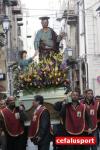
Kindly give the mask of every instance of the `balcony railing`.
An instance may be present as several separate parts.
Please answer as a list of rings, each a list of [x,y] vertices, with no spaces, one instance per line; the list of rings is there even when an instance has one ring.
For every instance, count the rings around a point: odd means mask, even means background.
[[[12,9],[12,13],[15,15],[20,14],[22,13],[21,8],[20,6],[14,6]]]
[[[17,21],[22,21],[23,19],[22,15],[18,15],[17,17]]]
[[[19,23],[16,25],[20,26],[23,26],[23,23]]]
[[[17,6],[18,2],[17,0],[3,0],[4,4],[8,6]]]
[[[67,23],[70,25],[71,24],[75,24],[77,21],[78,16],[77,15],[74,10],[65,10],[63,14],[62,18],[66,18],[67,19]]]
[[[0,47],[4,47],[6,43],[5,38],[5,34],[1,33],[3,34],[0,33]]]
[[[10,63],[18,61],[19,57],[19,53],[18,49],[7,49],[7,57],[8,63]]]
[[[6,46],[5,45],[6,43],[5,36],[2,25],[0,25],[0,47]]]

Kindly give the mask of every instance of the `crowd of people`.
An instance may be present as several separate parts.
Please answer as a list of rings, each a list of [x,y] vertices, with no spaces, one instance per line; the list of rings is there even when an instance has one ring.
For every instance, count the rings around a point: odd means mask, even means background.
[[[100,139],[99,135],[100,125],[100,98],[98,97],[94,97],[93,92],[91,89],[85,91],[85,95],[84,96],[80,96],[79,91],[72,91],[63,101],[59,101],[54,104],[54,109],[59,113],[61,122],[58,124],[54,124],[52,130],[51,129],[51,124],[50,113],[48,109],[44,105],[44,98],[40,95],[36,95],[33,99],[33,107],[34,111],[29,125],[27,129],[25,126],[25,122],[29,119],[25,110],[25,106],[21,103],[16,103],[16,98],[12,96],[9,96],[6,101],[2,99],[0,99],[0,141],[1,149],[4,150],[25,150],[27,146],[27,140],[30,139],[33,144],[38,146],[38,150],[49,150],[51,140],[53,143],[53,149],[56,150],[70,150],[68,149],[75,150],[91,150],[96,150],[99,145]],[[57,146],[55,143],[55,137],[57,136],[92,136],[96,137],[96,145],[69,145],[61,146],[63,145]],[[70,101],[68,100],[69,98],[70,96]]]
[[[73,145],[67,146],[62,148],[58,147],[59,150],[62,149],[69,149],[74,150],[74,149],[78,150],[85,149],[83,150],[88,150],[92,149],[93,150],[97,150],[97,146],[99,145],[100,140],[99,136],[100,122],[100,96],[94,97],[92,88],[85,91],[83,96],[81,95],[80,95],[79,91],[72,91],[71,96],[70,94],[71,100],[69,103],[67,100],[68,98],[66,99],[62,102],[57,102],[54,106],[54,107],[59,113],[62,119],[62,124],[59,126],[62,127],[62,133],[60,130],[60,135],[63,136],[92,136],[96,137],[96,145],[93,146],[91,145],[82,146],[78,145],[79,146]],[[59,136],[59,132],[58,130],[57,134],[58,133],[56,136]]]

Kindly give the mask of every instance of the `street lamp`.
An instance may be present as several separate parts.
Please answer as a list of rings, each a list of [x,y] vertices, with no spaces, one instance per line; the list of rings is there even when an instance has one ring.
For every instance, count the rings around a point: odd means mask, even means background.
[[[27,35],[27,38],[31,38],[32,36],[31,35]]]
[[[10,20],[9,20],[8,16],[4,16],[3,20],[2,21],[3,29],[6,34],[7,34],[7,33],[9,29],[10,24]]]
[[[73,55],[73,49],[71,48],[67,48],[67,52],[69,58],[70,57]]]
[[[63,62],[66,62],[69,57],[72,57],[73,52],[72,48],[66,48],[64,49],[63,58]]]

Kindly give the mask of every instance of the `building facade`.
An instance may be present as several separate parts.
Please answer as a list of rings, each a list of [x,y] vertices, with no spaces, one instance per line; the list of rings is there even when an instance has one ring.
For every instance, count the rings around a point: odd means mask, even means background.
[[[21,24],[22,19],[22,15],[21,6],[20,0],[1,0],[0,3],[0,24],[1,22],[0,30],[0,34],[4,35],[3,37],[5,42],[3,43],[0,42],[0,74],[1,76],[0,81],[0,85],[1,89],[0,92],[5,91],[9,96],[9,94],[12,95],[13,89],[12,72],[11,68],[10,66],[17,61],[18,61],[18,54],[21,49],[22,51],[23,43],[21,39],[21,28],[22,22]],[[9,24],[9,28],[6,33],[3,29],[3,23],[5,16],[8,18]],[[1,36],[0,35],[0,40],[1,40]],[[3,76],[4,73],[4,78],[2,78]]]
[[[100,2],[97,0],[80,0],[79,3],[79,47],[80,51],[79,55],[82,61],[80,70],[81,72],[80,76],[81,84],[81,89],[84,85],[84,79],[86,82],[86,88],[90,88],[93,89],[95,94],[98,95],[100,94],[100,68],[99,70],[100,62],[100,32],[99,28],[100,24],[100,19],[99,12]],[[86,81],[85,79],[86,77]]]
[[[78,27],[78,16],[77,5],[76,0],[62,0],[64,1],[59,1],[60,5],[60,13],[63,9],[62,16],[58,17],[57,20],[61,22],[61,27],[62,31],[64,31],[66,35],[62,42],[64,54],[64,59],[70,61],[70,65],[68,64],[67,64],[69,68],[69,70],[68,77],[71,82],[71,85],[72,89],[77,88],[75,87],[79,88],[79,71],[78,67],[79,65],[77,61],[79,54],[79,45],[78,41],[79,41],[78,37],[79,32]]]
[[[58,17],[58,19],[61,23],[62,30],[63,30],[67,33],[67,37],[65,39],[63,43],[64,47],[64,49],[67,48],[67,51],[70,47],[72,50],[72,57],[76,59],[77,65],[72,68],[70,76],[70,79],[72,83],[72,87],[75,88],[77,85],[81,90],[81,92],[82,94],[85,89],[89,88],[93,89],[95,94],[98,95],[100,92],[100,72],[99,68],[100,64],[100,34],[99,30],[100,20],[100,2],[97,0],[62,0],[64,1],[59,1],[60,5],[60,10],[64,10],[63,16],[62,17]],[[66,57],[68,58],[68,51]]]

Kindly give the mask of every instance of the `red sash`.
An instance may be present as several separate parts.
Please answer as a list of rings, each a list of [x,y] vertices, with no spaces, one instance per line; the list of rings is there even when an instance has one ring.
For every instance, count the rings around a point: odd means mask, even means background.
[[[93,124],[92,131],[95,131],[97,127],[97,121],[98,123],[97,116],[97,112],[99,104],[99,102],[98,101],[94,101],[94,103],[89,104],[91,105],[85,104],[86,105],[86,109],[91,118],[92,124]],[[88,132],[88,126],[86,122],[85,125],[85,132]]]
[[[34,112],[33,117],[31,121],[31,124],[29,130],[29,137],[31,138],[35,138],[38,132],[39,128],[39,124],[41,115],[44,111],[45,110],[47,110],[45,106],[41,106],[39,109]]]
[[[81,104],[80,104],[75,108],[71,105],[67,105],[66,112],[66,129],[69,134],[77,135],[81,134],[84,130],[85,126],[85,105]]]
[[[10,109],[8,109],[7,107],[2,110],[1,111],[2,116],[3,116],[5,127],[9,135],[15,137],[20,135],[24,133],[22,132],[24,132],[22,127],[21,126],[20,120],[15,118],[15,111],[11,112]]]

